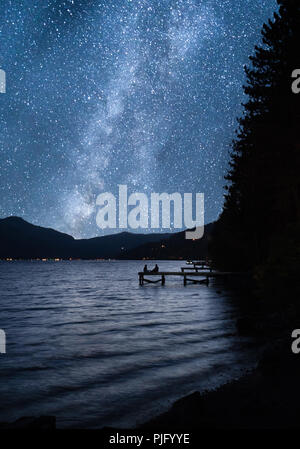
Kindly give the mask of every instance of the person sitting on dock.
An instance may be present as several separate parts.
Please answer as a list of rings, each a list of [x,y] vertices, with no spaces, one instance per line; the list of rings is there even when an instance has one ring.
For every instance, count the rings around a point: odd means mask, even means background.
[[[145,274],[146,273],[148,272],[148,268],[146,263],[143,270]]]
[[[152,272],[157,273],[155,272],[159,272],[159,268],[157,264],[156,264],[152,271]]]

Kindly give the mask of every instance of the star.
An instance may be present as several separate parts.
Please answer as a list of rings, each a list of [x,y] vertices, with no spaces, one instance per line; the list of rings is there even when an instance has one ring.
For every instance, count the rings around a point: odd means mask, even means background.
[[[111,1],[89,0],[63,0],[39,2],[35,0],[21,0],[17,2],[7,1],[3,6],[3,20],[0,26],[1,45],[0,66],[7,75],[7,92],[0,97],[0,159],[1,167],[0,190],[1,195],[0,216],[19,215],[33,223],[54,228],[77,237],[90,237],[104,233],[96,225],[96,196],[105,191],[116,194],[119,184],[127,185],[129,192],[205,193],[205,223],[215,220],[222,209],[224,177],[228,165],[230,145],[237,124],[236,118],[242,113],[244,68],[255,45],[261,42],[260,32],[262,25],[276,10],[276,0],[260,0],[259,8],[252,0],[117,0]]]

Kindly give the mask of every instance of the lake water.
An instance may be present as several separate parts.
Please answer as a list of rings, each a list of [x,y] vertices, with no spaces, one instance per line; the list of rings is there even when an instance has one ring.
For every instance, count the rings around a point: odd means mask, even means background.
[[[212,281],[208,287],[204,285],[190,285],[183,287],[183,278],[166,278],[166,286],[154,285],[139,286],[137,273],[145,265],[140,261],[89,261],[35,262],[0,262],[0,328],[6,332],[7,341],[6,354],[0,354],[0,421],[10,421],[25,415],[57,415],[57,427],[71,427],[134,426],[168,408],[173,401],[191,392],[215,387],[240,374],[255,363],[255,343],[236,334],[235,321],[239,313],[236,300],[222,284]],[[184,262],[158,261],[161,270],[178,271]]]

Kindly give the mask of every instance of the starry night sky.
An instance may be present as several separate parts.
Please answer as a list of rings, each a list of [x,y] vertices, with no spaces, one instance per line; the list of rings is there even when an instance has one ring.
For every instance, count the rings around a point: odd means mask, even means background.
[[[242,110],[244,74],[243,69],[256,44],[260,43],[260,32],[263,22],[272,17],[277,5],[275,0],[5,0],[1,6],[0,19],[0,67],[7,72],[7,94],[0,94],[0,216],[17,215],[35,224],[54,228],[79,238],[104,234],[95,224],[95,199],[100,192],[107,191],[117,194],[117,184],[127,184],[130,192],[175,192],[205,192],[205,223],[215,220],[222,209],[224,177],[229,159],[230,144],[237,126],[236,118]]]

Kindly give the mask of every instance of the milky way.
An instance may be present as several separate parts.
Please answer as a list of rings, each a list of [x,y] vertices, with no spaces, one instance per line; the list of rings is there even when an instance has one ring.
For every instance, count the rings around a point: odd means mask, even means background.
[[[224,177],[228,162],[228,154],[236,125],[236,118],[242,110],[244,74],[243,69],[260,38],[261,26],[276,10],[276,0],[85,0],[29,0],[7,1],[1,6],[0,43],[0,67],[6,71],[8,92],[0,95],[0,160],[1,168],[0,191],[0,216],[18,215],[36,224],[52,227],[80,238],[103,234],[96,226],[95,196],[104,191],[117,192],[118,184],[127,184],[129,192],[205,192],[205,222],[215,220],[222,209]]]

